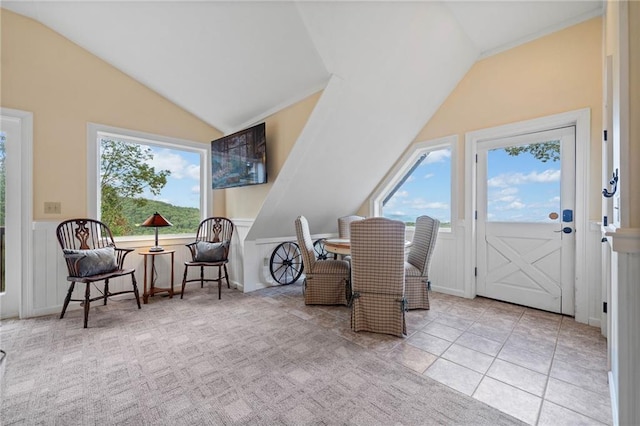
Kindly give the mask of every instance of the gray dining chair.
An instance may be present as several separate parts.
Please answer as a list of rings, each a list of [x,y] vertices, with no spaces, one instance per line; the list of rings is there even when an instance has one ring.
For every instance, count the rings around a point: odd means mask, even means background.
[[[321,260],[317,259],[312,240],[307,219],[303,216],[299,216],[295,221],[297,240],[302,255],[304,268],[304,299],[306,305],[347,305],[350,294],[350,274],[349,263],[345,261],[332,259]]]
[[[355,221],[365,219],[365,217],[356,215],[349,215],[338,218],[338,232],[339,238],[344,239],[350,239],[350,224]]]
[[[349,215],[338,218],[338,238],[343,239],[350,239],[350,224],[355,221],[363,220],[365,217],[357,215]],[[337,258],[351,262],[351,255],[336,255],[336,259]]]
[[[425,215],[417,218],[415,226],[415,232],[404,267],[405,279],[405,293],[407,300],[407,309],[430,309],[428,294],[430,285],[429,278],[429,269],[438,233],[440,221]]]
[[[351,325],[354,331],[366,331],[393,335],[401,337],[406,334],[405,309],[404,255],[405,235],[405,226],[404,222],[378,217],[360,220],[351,224],[351,266],[353,291]]]

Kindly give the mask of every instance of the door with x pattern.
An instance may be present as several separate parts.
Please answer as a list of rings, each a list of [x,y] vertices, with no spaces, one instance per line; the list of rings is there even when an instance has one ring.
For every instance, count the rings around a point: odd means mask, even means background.
[[[476,293],[482,296],[569,315],[574,315],[575,248],[574,206],[575,202],[575,126],[479,142],[477,153],[477,264]]]

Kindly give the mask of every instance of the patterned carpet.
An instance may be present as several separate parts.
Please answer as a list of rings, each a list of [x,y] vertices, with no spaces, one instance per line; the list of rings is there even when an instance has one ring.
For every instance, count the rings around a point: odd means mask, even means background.
[[[397,337],[350,332],[348,307],[308,307],[304,305],[299,284],[244,294],[236,290],[223,289],[222,300],[217,300],[217,289],[189,287],[183,300],[156,296],[139,311],[132,300],[111,300],[108,306],[92,305],[88,329],[82,329],[82,310],[69,311],[62,321],[53,316],[24,320],[3,320],[0,329],[0,347],[7,352],[2,380],[0,417],[3,425],[25,424],[75,425],[208,425],[212,424],[299,425],[313,424],[396,425],[440,424],[497,425],[521,424],[513,418],[387,359],[367,347],[366,343],[395,344]]]

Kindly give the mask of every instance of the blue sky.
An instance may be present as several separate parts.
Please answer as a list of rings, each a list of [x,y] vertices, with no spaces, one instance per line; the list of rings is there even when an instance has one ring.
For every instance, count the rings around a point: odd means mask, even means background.
[[[551,222],[548,216],[551,211],[559,212],[560,162],[541,162],[528,153],[522,153],[517,156],[509,156],[503,149],[489,150],[488,157],[487,181],[488,199],[487,216],[489,221]],[[451,200],[450,178],[451,168],[450,150],[438,150],[431,153],[389,201],[383,209],[384,216],[405,221],[415,221],[416,217],[424,214],[437,218],[442,222],[450,222]]]
[[[560,161],[541,162],[528,153],[522,153],[517,156],[510,156],[502,149],[488,151],[488,199],[487,218],[491,221],[544,222],[554,222],[547,217],[551,211],[560,214]]]
[[[414,222],[419,215],[428,215],[436,218],[443,222],[450,222],[451,200],[451,151],[446,149],[430,152],[426,159],[418,166],[407,180],[387,203],[383,208],[383,216],[408,222]]]
[[[502,148],[488,151],[487,184],[488,196],[487,219],[493,221],[550,222],[548,215],[553,211],[560,213],[559,197],[560,191],[560,162],[544,162],[537,160],[529,153],[522,153],[517,156],[509,156]],[[450,180],[451,172],[451,151],[446,149],[431,152],[383,208],[384,216],[406,221],[414,221],[416,217],[425,214],[437,218],[442,222],[450,222],[451,200]],[[162,201],[178,206],[199,208],[199,185],[200,171],[198,154],[185,151],[155,147],[151,147],[154,157],[150,164],[158,170],[171,170],[167,183],[159,197],[145,193],[145,197]]]
[[[166,202],[176,206],[200,208],[200,158],[199,154],[190,152],[149,146],[154,155],[153,161],[148,162],[158,171],[163,170],[167,170],[171,171],[171,175],[167,179],[167,183],[160,194],[157,197],[149,193],[144,194],[145,198]]]

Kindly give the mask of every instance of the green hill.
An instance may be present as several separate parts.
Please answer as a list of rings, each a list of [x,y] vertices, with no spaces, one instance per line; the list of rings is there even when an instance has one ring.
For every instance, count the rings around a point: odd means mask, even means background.
[[[152,200],[143,200],[144,204],[140,207],[140,200],[129,199],[125,199],[123,208],[124,216],[135,226],[132,235],[147,235],[151,233],[154,228],[147,228],[138,226],[142,223],[151,215],[156,212],[160,213],[163,217],[169,221],[174,226],[158,228],[159,234],[179,234],[186,233],[195,234],[200,221],[200,212],[198,208],[174,206],[164,202]]]

